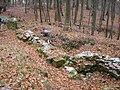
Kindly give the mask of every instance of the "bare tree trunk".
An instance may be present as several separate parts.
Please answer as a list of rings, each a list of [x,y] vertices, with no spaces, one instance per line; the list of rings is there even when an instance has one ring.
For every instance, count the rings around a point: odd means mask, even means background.
[[[72,6],[74,9],[75,5],[75,0],[73,0],[73,4]],[[77,3],[76,2],[76,4],[77,4]]]
[[[55,21],[61,22],[61,18],[60,7],[60,0],[56,0],[57,4],[56,2],[57,5],[55,6],[57,7],[55,13]]]
[[[37,22],[38,17],[37,6],[37,0],[34,0],[34,9],[35,19]]]
[[[60,0],[57,0],[57,18],[58,22],[61,22],[61,18],[60,9]]]
[[[89,31],[88,31],[90,35],[90,26],[91,16],[91,10],[89,10],[89,14],[88,23],[88,29]]]
[[[42,19],[42,4],[41,0],[39,0],[39,6],[40,18],[40,22],[42,23],[43,22]]]
[[[46,0],[47,6],[47,11],[45,21],[49,20],[47,21],[50,22],[50,18],[49,9],[49,0]]]
[[[95,35],[94,34],[96,23],[96,11],[97,7],[96,9],[97,5],[97,0],[92,0],[92,26],[91,30],[92,28],[91,32],[92,30],[91,35]]]
[[[79,0],[76,0],[75,12],[74,21],[74,25],[76,22],[78,13],[79,5]]]
[[[70,0],[66,0],[66,12],[65,21],[65,25],[63,30],[67,30],[69,28],[70,24],[70,12],[71,14],[70,9]]]
[[[109,38],[113,39],[111,38],[113,38],[113,34],[112,36],[113,32],[113,28],[115,16],[115,4],[116,0],[112,0],[111,9],[111,26]]]
[[[102,0],[104,1],[103,6],[103,11],[102,9],[103,15],[102,13],[103,17],[102,15],[102,20],[104,20],[105,13],[106,5],[106,0]]]
[[[56,0],[54,0],[54,10],[56,7]]]
[[[82,22],[83,16],[83,10],[84,0],[81,0],[81,9],[80,18],[79,29],[81,29]]]
[[[117,40],[119,40],[120,36],[120,5],[119,8],[119,24],[118,33]]]
[[[89,5],[89,0],[86,0],[86,10],[90,10]]]
[[[110,6],[111,2],[108,2],[108,6],[107,13],[107,17],[106,30],[106,35],[105,35],[107,38],[108,34],[108,28],[109,22],[109,18],[110,14],[109,16],[110,12],[109,14],[110,10]]]
[[[99,24],[99,30],[97,31],[101,32],[102,30],[101,31],[102,27],[102,20],[104,20],[104,16],[106,4],[106,0],[102,0],[101,3],[101,8],[102,6],[101,10],[101,14]]]
[[[52,0],[50,0],[49,5],[50,10],[52,7]]]
[[[60,0],[60,11],[62,16],[64,16],[62,9],[63,4],[62,0]]]
[[[25,13],[27,13],[27,6],[28,0],[25,0]]]

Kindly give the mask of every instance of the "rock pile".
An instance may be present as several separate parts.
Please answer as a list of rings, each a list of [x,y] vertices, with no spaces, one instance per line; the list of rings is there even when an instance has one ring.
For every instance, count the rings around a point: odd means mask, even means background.
[[[80,71],[78,71],[84,73],[85,74],[89,72],[99,71],[100,72],[104,72],[110,75],[111,76],[115,77],[116,79],[120,79],[120,58],[111,58],[111,57],[107,55],[108,56],[100,56],[96,53],[93,53],[89,51],[84,51],[86,52],[83,52],[79,54],[78,54],[74,57],[81,59],[85,59],[85,60],[93,62],[95,64],[89,65],[91,64],[85,65],[85,67]]]
[[[49,43],[41,39],[35,35],[32,31],[28,30],[25,31],[24,30],[20,30],[20,31],[24,31],[25,32],[18,32],[19,30],[17,31],[17,36],[19,39],[33,43],[37,43],[41,45],[40,46],[37,51],[42,52],[47,59],[47,61],[55,67],[57,68],[64,67],[69,73],[70,71],[70,76],[72,77],[76,76],[80,73],[81,74],[87,75],[87,73],[92,73],[96,71],[100,72],[101,73],[106,73],[113,77],[117,79],[120,79],[120,58],[112,58],[109,56],[100,56],[96,53],[93,53],[89,51],[85,51],[79,54],[72,56],[69,55],[65,52],[61,52],[58,50],[54,48],[57,48],[53,46]],[[57,55],[52,54],[52,51],[57,51],[55,52],[59,54],[61,53],[65,53],[61,55],[60,54],[59,58],[57,57],[55,56]]]

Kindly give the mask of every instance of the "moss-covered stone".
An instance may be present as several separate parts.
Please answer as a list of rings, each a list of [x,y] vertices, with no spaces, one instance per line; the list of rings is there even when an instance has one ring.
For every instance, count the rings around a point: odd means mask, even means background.
[[[42,49],[39,47],[39,49],[38,47],[36,51],[39,53],[40,58],[43,54],[45,56],[43,57],[47,57],[49,56],[45,54],[47,53],[44,53]]]
[[[52,64],[54,67],[59,68],[63,66],[64,66],[64,65],[66,62],[66,60],[61,60],[57,61],[53,61]]]
[[[47,61],[49,64],[52,64],[55,58],[54,57],[50,57],[50,59],[48,56]]]
[[[65,49],[70,50],[75,49],[79,49],[81,45],[77,42],[79,41],[74,40],[70,40],[72,41],[69,41],[63,44],[62,47]]]
[[[16,30],[17,28],[17,22],[14,22],[9,20],[6,24],[9,30],[10,29]]]
[[[87,44],[94,45],[95,43],[94,39],[88,38],[82,38],[84,39],[76,40],[68,40],[61,46],[65,49],[70,50],[74,49],[78,49],[83,45]]]

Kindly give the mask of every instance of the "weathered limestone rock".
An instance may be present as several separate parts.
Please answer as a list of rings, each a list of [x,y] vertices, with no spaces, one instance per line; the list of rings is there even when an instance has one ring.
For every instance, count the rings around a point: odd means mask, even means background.
[[[23,35],[27,38],[31,37],[35,34],[30,30],[26,30],[28,31],[25,31]]]
[[[89,51],[85,51],[81,53],[74,56],[69,56],[66,52],[62,52],[62,54],[58,49],[58,51],[56,50],[56,54],[57,52],[60,56],[59,58],[54,55],[52,55],[52,50],[54,51],[55,49],[52,48],[56,48],[49,43],[42,39],[41,39],[34,34],[31,30],[28,30],[22,33],[18,32],[16,33],[19,35],[23,34],[22,35],[24,39],[25,36],[25,38],[29,43],[29,41],[33,43],[39,43],[40,45],[39,49],[37,51],[42,54],[46,57],[48,62],[52,64],[53,66],[57,68],[64,67],[65,67],[65,68],[69,73],[70,71],[70,75],[73,77],[80,73],[81,75],[81,73],[85,75],[87,75],[87,73],[92,73],[96,71],[103,72],[108,74],[113,77],[117,79],[120,79],[120,58],[111,58],[111,57],[107,55],[108,56],[100,56],[96,53],[93,53]],[[50,32],[46,31],[45,31],[44,35],[47,36],[49,36]],[[88,41],[90,40],[84,42],[90,43],[92,43]],[[73,44],[75,44],[74,42]],[[73,46],[74,48],[74,45]]]
[[[70,71],[70,76],[73,77],[77,75],[79,73],[74,69],[76,68],[66,66],[64,67],[69,73]]]
[[[86,56],[89,57],[96,55],[99,55],[96,53],[97,54],[93,53],[92,53],[89,51],[84,51],[81,53],[74,56],[78,58]]]
[[[87,51],[83,52],[79,54],[75,55],[75,57],[79,58],[83,58],[87,60],[91,60],[89,61],[94,62],[96,63],[93,65],[89,65],[85,66],[82,70],[78,71],[81,73],[87,74],[85,73],[97,71],[102,72],[108,73],[109,75],[115,77],[116,79],[120,79],[120,58],[111,58],[107,56],[106,57],[104,56],[105,57],[100,56],[97,54],[91,53],[90,51]]]

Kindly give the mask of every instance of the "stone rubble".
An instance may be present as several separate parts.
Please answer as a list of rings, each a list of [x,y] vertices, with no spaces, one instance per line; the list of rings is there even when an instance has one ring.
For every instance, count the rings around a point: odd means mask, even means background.
[[[57,49],[52,49],[55,48],[55,47],[51,45],[51,44],[47,42],[42,39],[41,39],[34,34],[31,30],[26,30],[25,32],[24,30],[23,36],[27,38],[25,39],[32,38],[31,41],[33,42],[35,40],[41,45],[40,49],[41,49],[43,53],[47,56],[47,60],[51,60],[49,61],[53,64],[52,65],[59,68],[59,67],[66,66],[64,67],[68,72],[72,73],[72,76],[74,76],[78,74],[76,69],[75,68],[77,67],[73,67],[69,66],[70,63],[74,63],[73,62],[74,59],[78,58],[82,59],[81,58],[83,59],[84,58],[87,60],[92,61],[90,62],[95,61],[96,63],[92,65],[88,65],[90,64],[83,66],[85,67],[87,68],[79,68],[82,70],[79,72],[84,72],[85,70],[85,73],[87,69],[88,71],[92,69],[93,66],[95,69],[102,70],[110,74],[115,77],[115,78],[120,79],[120,58],[112,58],[109,56],[108,55],[104,56],[100,56],[96,53],[92,53],[91,51],[84,51],[81,53],[74,56],[71,56],[66,58],[60,57],[63,59],[58,60],[58,57],[56,61],[56,58],[51,52]],[[59,52],[59,49],[57,52],[58,54],[62,54],[62,56],[70,56],[65,52]],[[46,31],[47,33],[47,34],[51,32]],[[76,64],[76,66],[78,66],[77,63]],[[77,61],[74,61],[75,62]]]

